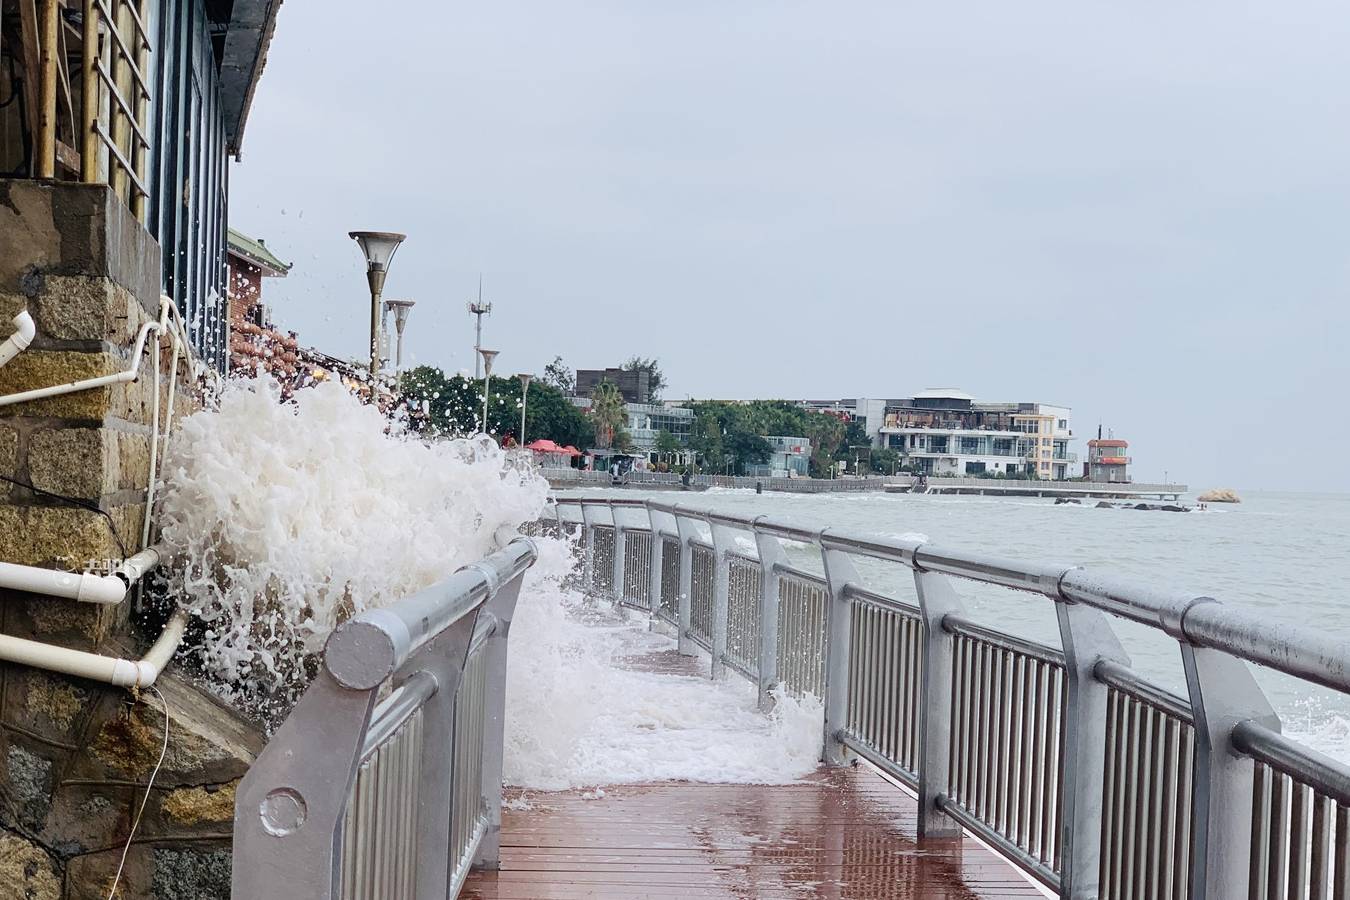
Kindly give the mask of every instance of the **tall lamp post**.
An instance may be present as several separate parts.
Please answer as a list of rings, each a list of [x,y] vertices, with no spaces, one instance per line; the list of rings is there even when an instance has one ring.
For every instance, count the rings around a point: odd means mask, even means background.
[[[385,302],[385,308],[393,311],[394,317],[394,323],[397,339],[395,358],[395,370],[401,370],[401,358],[404,332],[411,308],[415,305],[415,301],[404,299],[392,299]]]
[[[528,373],[522,373],[518,375],[522,385],[521,424],[519,438],[519,444],[523,449],[525,442],[526,410],[528,391],[533,376]]]
[[[481,356],[484,368],[484,386],[483,403],[482,434],[488,434],[488,407],[490,383],[493,362],[499,351],[480,348],[478,352]]]
[[[370,372],[372,376],[377,375],[380,367],[380,327],[381,297],[387,271],[395,252],[406,236],[400,233],[369,231],[350,231],[348,236],[357,241],[367,261],[367,275],[371,298]]]

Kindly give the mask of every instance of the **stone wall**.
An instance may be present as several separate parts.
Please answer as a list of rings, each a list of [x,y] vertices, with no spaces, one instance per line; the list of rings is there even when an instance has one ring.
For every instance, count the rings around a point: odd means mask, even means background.
[[[10,664],[0,664],[0,898],[104,898],[165,734],[159,698],[143,694],[139,702],[125,691]],[[37,335],[30,348],[0,369],[0,395],[126,370],[139,327],[159,316],[160,248],[106,186],[0,180],[0,340],[9,335],[9,318],[25,307],[36,321]],[[79,571],[139,550],[149,469],[151,415],[157,402],[164,422],[170,359],[167,341],[160,362],[165,384],[154,393],[151,353],[144,354],[138,381],[0,408],[0,474],[20,483],[0,482],[0,561]],[[228,897],[230,828],[234,787],[262,743],[248,723],[169,672],[157,684],[169,706],[169,749],[133,844],[119,896],[169,898]],[[109,655],[139,657],[153,635],[138,635],[131,624],[132,600],[113,607],[0,591],[0,632]],[[180,370],[178,415],[193,408],[195,389]]]

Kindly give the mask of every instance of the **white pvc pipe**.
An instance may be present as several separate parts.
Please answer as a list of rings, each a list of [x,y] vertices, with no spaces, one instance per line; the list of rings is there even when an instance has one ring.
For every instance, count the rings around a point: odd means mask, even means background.
[[[13,316],[12,321],[16,329],[13,335],[0,344],[0,368],[6,364],[30,345],[36,333],[35,323],[26,309]]]
[[[56,646],[0,634],[0,659],[47,670],[98,681],[121,687],[148,687],[155,682],[181,643],[188,615],[180,609],[172,615],[145,658],[138,660],[110,657]]]
[[[118,604],[126,597],[131,585],[161,563],[160,549],[152,547],[124,560],[113,574],[102,576],[84,573],[62,572],[50,569],[0,562],[0,588],[4,588],[97,604]]]
[[[144,350],[148,333],[152,330],[159,334],[164,328],[159,322],[148,322],[140,329],[131,354],[130,368],[122,372],[63,384],[0,396],[0,406],[4,406],[106,386],[114,384],[135,381],[139,372],[140,360]]]

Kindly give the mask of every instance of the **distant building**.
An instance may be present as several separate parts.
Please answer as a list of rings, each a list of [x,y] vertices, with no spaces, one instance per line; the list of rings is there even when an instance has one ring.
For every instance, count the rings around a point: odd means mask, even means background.
[[[812,445],[809,438],[800,436],[766,436],[765,439],[773,449],[767,464],[745,466],[747,475],[762,477],[806,477],[809,473],[809,463],[812,452]]]
[[[1124,440],[1111,438],[1104,439],[1100,437],[1088,441],[1088,457],[1084,465],[1084,476],[1092,481],[1116,483],[1127,483],[1131,481],[1128,470],[1131,459],[1127,454],[1128,442]]]
[[[271,322],[268,310],[263,301],[263,279],[268,278],[285,278],[293,265],[278,258],[261,239],[254,239],[230,227],[227,240],[229,350],[230,370],[236,374],[253,374],[268,373],[284,382],[289,382],[297,374],[298,342],[295,333],[282,333]]]
[[[625,404],[627,415],[626,427],[632,441],[634,453],[644,455],[650,463],[688,464],[692,458],[692,451],[688,449],[694,426],[694,413],[692,409],[672,404],[656,403],[636,403],[630,402]],[[674,451],[658,451],[657,447],[661,431],[669,433],[678,447]],[[588,397],[572,397],[573,405],[588,413],[593,403]]]
[[[901,452],[907,464],[931,475],[995,475],[1060,480],[1073,477],[1076,456],[1067,449],[1072,435],[1069,407],[1034,402],[982,402],[963,392],[950,389],[932,389],[907,400],[888,401],[884,423],[880,430],[884,446]]]
[[[628,417],[628,430],[636,448],[647,450],[656,448],[660,432],[665,431],[682,447],[687,446],[693,431],[694,419],[693,409],[659,404],[629,402],[625,404]]]
[[[637,369],[627,370],[616,368],[608,368],[600,370],[590,370],[578,369],[576,373],[575,392],[578,397],[590,397],[596,388],[603,382],[611,383],[617,388],[626,402],[637,404],[647,404],[651,402],[650,373],[647,369]]]

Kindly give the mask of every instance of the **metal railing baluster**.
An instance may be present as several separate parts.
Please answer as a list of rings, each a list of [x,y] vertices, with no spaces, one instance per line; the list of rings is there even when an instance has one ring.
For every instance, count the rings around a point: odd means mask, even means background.
[[[1108,686],[1096,677],[1096,666],[1105,659],[1128,667],[1128,657],[1103,613],[1079,604],[1060,602],[1055,605],[1065,658],[1065,676],[1067,684],[1067,715],[1062,738],[1066,761],[1063,794],[1063,820],[1060,841],[1064,863],[1061,873],[1063,896],[1070,898],[1096,898],[1100,891],[1103,800],[1107,738]]]
[[[759,642],[758,701],[760,709],[769,710],[773,702],[773,691],[778,687],[779,677],[780,579],[776,572],[777,567],[787,562],[781,540],[763,531],[756,520],[752,528],[762,571],[759,620],[760,624]]]
[[[1251,844],[1251,807],[1253,792],[1253,760],[1232,752],[1232,729],[1239,721],[1253,721],[1277,731],[1280,721],[1244,662],[1217,650],[1182,642],[1181,651],[1195,723],[1196,743],[1193,812],[1193,847],[1190,896],[1199,900],[1240,897],[1247,893],[1248,860]],[[1186,634],[1177,626],[1168,626],[1169,633],[1184,639]],[[1197,603],[1215,602],[1202,597]]]
[[[848,584],[862,585],[862,580],[848,555],[840,551],[825,549],[822,553],[827,585],[825,620],[826,629],[824,679],[824,762],[840,766],[848,762],[847,750],[840,740],[840,733],[846,728],[848,717],[848,676],[850,653],[851,604],[845,589]]]
[[[949,765],[953,710],[946,701],[952,694],[953,667],[955,662],[954,637],[944,626],[946,616],[963,612],[963,607],[947,577],[915,568],[914,577],[922,622],[922,670],[920,696],[918,771],[918,832],[921,838],[955,837],[961,834],[960,826],[942,810],[939,799],[949,791],[951,782]],[[972,740],[966,743],[964,772],[968,773],[976,748]],[[970,787],[968,776],[962,778],[961,802],[968,807]],[[967,693],[967,704],[974,699],[973,683]]]

